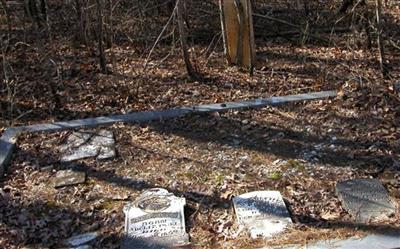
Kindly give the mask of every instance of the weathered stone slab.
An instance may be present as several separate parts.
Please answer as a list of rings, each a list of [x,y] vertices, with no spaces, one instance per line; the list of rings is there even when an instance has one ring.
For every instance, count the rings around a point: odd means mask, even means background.
[[[53,178],[54,187],[58,188],[61,187],[74,185],[82,183],[84,183],[86,179],[86,175],[84,172],[80,172],[69,170],[61,170],[56,173],[56,175],[54,179]]]
[[[182,246],[189,244],[189,237],[186,232],[184,214],[184,206],[186,202],[184,198],[180,198],[175,196],[164,189],[155,188],[145,192],[134,202],[125,206],[124,210],[125,216],[125,239],[122,248],[127,249],[134,249],[139,248],[143,249],[154,248],[168,248]]]
[[[68,239],[66,241],[67,244],[74,247],[81,246],[82,246],[91,242],[95,240],[99,235],[99,233],[97,232],[89,232],[91,233],[87,233],[78,235],[71,237]]]
[[[395,213],[396,209],[387,192],[383,185],[377,179],[356,179],[354,180],[350,180],[337,183],[336,188],[336,192],[344,207],[355,219],[357,222],[366,223],[373,221],[377,221],[386,219]]]
[[[240,227],[244,228],[248,230],[251,238],[256,238],[261,237],[268,238],[284,231],[288,226],[292,224],[292,221],[289,214],[283,199],[279,191],[257,191],[248,193],[235,197],[233,200],[235,211]]]
[[[75,132],[68,137],[66,143],[61,147],[61,151],[65,153],[64,154],[61,159],[62,162],[69,162],[86,158],[95,157],[101,160],[115,157],[114,139],[112,131],[102,130],[97,133],[87,132]]]

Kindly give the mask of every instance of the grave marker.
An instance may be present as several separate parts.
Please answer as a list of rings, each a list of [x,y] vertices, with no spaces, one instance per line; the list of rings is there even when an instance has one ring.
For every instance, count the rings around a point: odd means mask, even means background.
[[[126,237],[123,243],[122,249],[151,248],[166,248],[182,246],[189,244],[189,237],[186,232],[184,214],[184,206],[186,203],[185,199],[177,197],[170,193],[165,189],[155,188],[145,192],[134,202],[124,207],[125,219],[125,233]]]
[[[66,240],[66,243],[71,246],[76,247],[81,246],[85,246],[85,244],[87,244],[95,240],[99,235],[99,233],[97,232],[89,232],[91,233],[87,233],[74,236]]]
[[[233,200],[235,211],[240,227],[247,229],[250,233],[250,237],[254,239],[260,237],[267,238],[282,232],[290,225],[293,224],[283,199],[279,191],[257,191],[248,193],[235,197]]]
[[[70,135],[67,139],[66,143],[61,146],[61,150],[64,154],[61,159],[62,162],[69,162],[86,158],[95,157],[101,160],[115,157],[114,138],[112,132],[107,130],[102,130],[96,133],[94,132],[75,132]]]
[[[355,179],[337,183],[336,188],[336,192],[344,207],[355,219],[357,222],[366,223],[373,221],[385,220],[396,212],[396,209],[383,185],[377,179]]]
[[[54,177],[53,181],[54,187],[57,188],[74,185],[80,184],[85,182],[86,178],[86,174],[83,172],[79,172],[71,170],[61,170],[56,173],[55,179]]]

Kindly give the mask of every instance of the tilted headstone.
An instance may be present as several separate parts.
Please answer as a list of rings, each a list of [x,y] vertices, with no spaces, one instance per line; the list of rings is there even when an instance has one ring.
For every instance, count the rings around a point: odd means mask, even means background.
[[[279,191],[257,191],[248,193],[235,197],[233,200],[235,211],[238,221],[240,227],[248,230],[251,238],[256,238],[261,237],[268,238],[284,231],[292,222],[282,196]]]
[[[114,146],[115,142],[112,132],[107,130],[102,130],[96,133],[92,132],[75,132],[70,135],[67,139],[66,143],[61,146],[61,151],[64,153],[60,160],[63,162],[67,162],[93,157],[97,157],[97,159],[106,159],[110,158],[115,157],[115,150]]]
[[[125,238],[122,247],[124,249],[139,249],[168,248],[187,245],[189,244],[189,237],[186,231],[185,224],[184,211],[185,199],[177,197],[165,189],[155,188],[145,192],[134,202],[124,207],[125,219]]]
[[[377,179],[354,179],[356,180],[351,180],[340,182],[336,184],[336,192],[344,207],[355,219],[357,222],[366,223],[373,221],[377,221],[386,219],[395,213],[396,209],[383,185]]]

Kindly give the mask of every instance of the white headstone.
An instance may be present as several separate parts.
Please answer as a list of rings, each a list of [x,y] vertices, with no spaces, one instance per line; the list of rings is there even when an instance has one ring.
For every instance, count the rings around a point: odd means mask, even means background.
[[[155,188],[145,192],[134,202],[124,207],[125,219],[125,233],[126,237],[124,242],[122,248],[126,249],[147,248],[166,248],[186,245],[189,244],[189,237],[186,232],[184,214],[184,206],[186,203],[185,199],[177,197],[170,193],[165,189]]]
[[[257,191],[248,193],[235,197],[233,200],[235,211],[238,221],[240,227],[248,230],[250,234],[250,237],[254,239],[260,237],[267,238],[282,232],[290,225],[293,224],[283,199],[279,191]]]

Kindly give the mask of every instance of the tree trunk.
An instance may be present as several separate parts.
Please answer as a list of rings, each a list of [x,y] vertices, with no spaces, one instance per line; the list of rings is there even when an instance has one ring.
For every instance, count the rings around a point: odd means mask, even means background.
[[[49,17],[48,12],[48,4],[46,0],[41,0],[40,3],[40,7],[41,11],[40,15],[42,20],[45,24],[48,36],[50,42],[52,42],[51,29]]]
[[[221,26],[224,40],[225,54],[229,64],[248,68],[251,75],[252,73],[255,62],[255,48],[253,27],[252,18],[252,5],[250,0],[222,0],[218,3],[220,4],[221,18]]]
[[[223,40],[224,49],[224,53],[227,58],[227,61],[230,62],[231,60],[227,43],[226,25],[224,13],[224,0],[219,0],[220,15],[221,23],[221,28]]]
[[[11,19],[9,10],[6,2],[4,1],[6,0],[1,0],[1,4],[2,6],[6,17],[8,29],[8,35],[7,33],[8,39],[9,39],[11,35],[12,28],[11,23]]]
[[[234,3],[236,8],[238,21],[239,27],[239,32],[237,38],[237,43],[236,60],[236,64],[238,65],[242,65],[243,63],[243,35],[245,27],[245,23],[244,18],[245,18],[243,6],[240,1],[241,0],[234,0]]]
[[[77,18],[76,23],[76,37],[78,42],[87,45],[87,41],[85,33],[85,22],[82,11],[82,7],[81,0],[75,0],[75,4],[76,12],[77,16],[75,17]]]
[[[388,72],[386,67],[385,66],[385,62],[384,47],[382,39],[382,32],[381,17],[382,5],[382,1],[380,0],[376,0],[376,10],[377,34],[378,32],[377,39],[377,44],[379,53],[379,57],[378,59],[382,76],[386,78],[388,76]]]
[[[96,0],[97,6],[98,29],[97,31],[98,35],[98,44],[99,54],[100,68],[102,73],[107,74],[106,60],[104,52],[103,39],[103,20],[102,7],[103,9],[102,1],[104,0]]]
[[[185,64],[186,68],[188,74],[191,79],[196,80],[200,78],[198,74],[193,67],[190,60],[190,56],[188,50],[187,40],[187,36],[183,19],[184,5],[184,0],[178,0],[177,9],[177,15],[178,27],[180,35],[180,41],[184,59]]]

